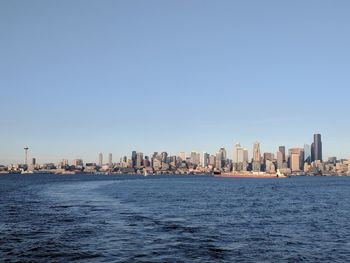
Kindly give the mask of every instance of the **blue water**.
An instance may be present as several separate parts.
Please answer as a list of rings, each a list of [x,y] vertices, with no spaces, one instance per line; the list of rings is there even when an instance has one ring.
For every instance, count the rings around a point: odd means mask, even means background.
[[[338,177],[308,177],[281,179],[246,179],[203,177],[179,177],[171,176],[159,177],[76,175],[72,176],[48,175],[9,175],[0,177],[0,262],[265,262],[350,262],[350,178]]]

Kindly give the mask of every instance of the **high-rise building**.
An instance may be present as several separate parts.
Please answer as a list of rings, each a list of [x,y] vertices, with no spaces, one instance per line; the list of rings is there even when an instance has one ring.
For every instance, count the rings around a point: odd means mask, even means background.
[[[240,143],[236,143],[234,147],[233,158],[233,170],[238,171],[244,171],[247,169],[248,163],[248,150],[242,147],[241,147]]]
[[[260,144],[259,142],[255,142],[253,145],[253,159],[252,168],[254,172],[260,172],[261,168],[261,159],[260,148]]]
[[[300,171],[304,169],[304,149],[302,148],[291,148],[290,150],[289,148],[290,166],[292,172],[296,172]]]
[[[35,166],[36,164],[36,158],[32,158],[32,162],[31,165]]]
[[[100,151],[99,156],[99,163],[98,161],[99,166],[102,166],[103,164],[103,155]]]
[[[312,157],[313,157],[312,161],[321,161],[322,163],[322,147],[321,134],[314,134],[314,141],[312,145]]]
[[[113,164],[112,159],[112,153],[109,153],[109,163],[108,161],[109,167],[112,167],[112,162]]]
[[[216,169],[221,170],[223,166],[223,155],[221,151],[220,151],[216,153],[215,162],[215,168],[218,168]]]
[[[222,155],[222,160],[226,160],[227,158],[227,153],[225,148],[223,146],[222,149],[221,147],[219,151]]]
[[[201,163],[203,167],[207,167],[208,165],[209,158],[209,154],[207,152],[203,152],[202,159]]]
[[[236,163],[238,163],[238,158],[239,160],[238,153],[241,149],[243,150],[240,144],[241,143],[236,143],[234,147],[233,154],[233,161],[234,165]]]
[[[286,160],[286,153],[285,146],[279,146],[279,152],[283,153],[282,154],[283,160],[284,163]]]
[[[143,166],[143,153],[141,152],[137,152],[136,155],[136,165],[134,166],[139,167]]]
[[[190,160],[192,164],[194,164],[198,165],[200,162],[200,156],[197,152],[193,151],[191,153],[190,159],[192,160]]]
[[[132,151],[131,157],[131,161],[132,167],[135,167],[136,165],[136,153],[137,155],[136,151]]]
[[[253,161],[256,162],[261,162],[260,146],[260,143],[259,142],[255,142],[253,145]]]
[[[310,145],[306,144],[304,144],[304,162],[305,162],[309,164],[311,163],[311,149]]]
[[[283,161],[284,156],[283,158],[283,153],[280,151],[278,151],[277,154],[277,169],[282,169],[283,167],[284,159]]]

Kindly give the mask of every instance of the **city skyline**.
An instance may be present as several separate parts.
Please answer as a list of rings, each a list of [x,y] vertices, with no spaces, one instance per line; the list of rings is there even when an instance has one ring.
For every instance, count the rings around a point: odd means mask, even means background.
[[[181,151],[174,153],[170,152],[170,155],[179,157],[183,159],[187,158],[198,158],[192,156],[192,154],[199,154],[198,159],[202,163],[203,155],[207,154],[209,158],[210,154],[215,154],[224,150],[224,154],[220,154],[226,159],[232,160],[233,163],[242,162],[261,162],[262,159],[265,159],[265,154],[271,154],[277,162],[281,159],[284,163],[290,155],[286,153],[286,150],[293,151],[293,149],[302,149],[305,161],[310,163],[316,160],[321,160],[321,161],[336,157],[338,160],[342,159],[346,160],[350,158],[333,155],[322,158],[323,150],[321,134],[313,134],[313,141],[309,143],[304,143],[303,146],[297,146],[289,147],[285,144],[276,146],[274,150],[270,151],[266,150],[261,150],[260,146],[262,142],[256,141],[251,144],[251,151],[248,147],[243,145],[239,142],[234,143],[230,149],[223,146],[217,151],[198,151],[194,150],[188,151]],[[40,163],[49,163],[51,162],[55,163],[63,161],[82,160],[84,159],[86,163],[95,163],[100,166],[104,164],[109,164],[116,163],[126,157],[131,159],[134,165],[136,165],[136,154],[139,153],[146,156],[150,156],[156,152],[164,152],[169,153],[166,149],[160,150],[154,150],[150,152],[146,152],[139,149],[137,150],[134,149],[128,153],[122,153],[118,155],[110,152],[108,153],[108,160],[104,159],[107,153],[99,151],[97,159],[85,159],[81,156],[76,156],[72,158],[63,157],[58,160],[45,160]],[[24,149],[24,160],[10,163],[0,163],[5,165],[14,164],[28,164],[28,152],[29,148],[27,145]],[[29,158],[37,162],[38,156],[34,154],[29,156]],[[319,148],[313,146],[315,142],[319,143]],[[280,152],[281,156],[278,156]],[[113,155],[115,159],[113,160]]]
[[[350,141],[348,137],[350,125],[347,119],[350,80],[348,74],[350,70],[350,32],[349,1],[339,1],[335,4],[327,1],[295,1],[291,2],[269,1],[250,3],[242,1],[223,1],[219,3],[200,1],[176,1],[168,3],[161,1],[136,2],[132,1],[106,1],[99,3],[92,1],[25,1],[0,1],[0,31],[3,40],[0,44],[1,91],[0,116],[0,163],[18,162],[24,159],[20,150],[27,145],[40,161],[81,158],[94,161],[97,152],[112,153],[116,156],[138,149],[147,152],[166,150],[173,153],[181,151],[215,152],[218,147],[232,148],[236,142],[249,149],[254,141],[260,141],[262,151],[274,151],[276,145],[284,145],[288,148],[299,147],[310,141],[309,134],[319,133],[324,135],[324,156],[350,157]]]

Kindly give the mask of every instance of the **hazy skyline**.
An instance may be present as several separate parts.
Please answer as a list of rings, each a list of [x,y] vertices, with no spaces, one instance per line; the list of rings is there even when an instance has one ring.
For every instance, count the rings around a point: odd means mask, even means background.
[[[36,157],[39,162],[79,158],[89,161],[98,161],[98,152],[113,153],[114,160],[136,149],[148,154],[154,151],[167,151],[175,155],[181,151],[215,152],[224,145],[230,158],[234,143],[240,142],[251,154],[254,140],[261,142],[261,152],[276,152],[280,144],[288,148],[312,143],[314,133],[322,134],[324,160],[329,156],[350,158],[349,124],[350,70],[350,18],[348,14],[350,2],[345,1],[110,1],[0,1],[0,89],[1,93],[0,114],[0,164],[24,160],[23,147],[29,145],[29,157]]]

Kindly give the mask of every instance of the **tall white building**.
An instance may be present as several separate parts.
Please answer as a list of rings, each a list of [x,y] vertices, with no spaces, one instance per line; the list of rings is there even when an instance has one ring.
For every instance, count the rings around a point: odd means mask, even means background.
[[[202,159],[201,163],[202,167],[206,167],[208,166],[209,154],[207,152],[203,152]]]

